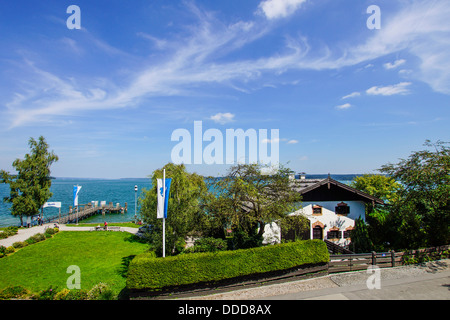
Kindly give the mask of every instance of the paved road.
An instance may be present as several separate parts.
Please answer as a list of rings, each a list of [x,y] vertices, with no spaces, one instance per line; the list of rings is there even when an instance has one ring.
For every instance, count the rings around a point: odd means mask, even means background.
[[[311,300],[401,300],[450,300],[450,271],[443,271],[432,274],[416,275],[413,277],[406,277],[398,279],[391,279],[381,280],[380,285],[380,289],[368,289],[366,283],[346,286],[286,294],[263,298],[267,300],[298,300],[302,299]]]

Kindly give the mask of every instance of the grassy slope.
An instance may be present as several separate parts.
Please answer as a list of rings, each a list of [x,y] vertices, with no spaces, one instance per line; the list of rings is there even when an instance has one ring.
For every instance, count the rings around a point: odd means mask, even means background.
[[[123,273],[131,257],[145,251],[148,245],[132,241],[132,236],[124,232],[60,232],[49,239],[26,247],[7,257],[0,259],[0,289],[10,286],[21,285],[33,291],[37,291],[47,288],[51,285],[60,289],[66,288],[66,280],[73,274],[65,272],[70,265],[76,265],[80,267],[81,273],[81,289],[88,289],[100,282],[109,283],[117,293],[125,286],[126,280]]]

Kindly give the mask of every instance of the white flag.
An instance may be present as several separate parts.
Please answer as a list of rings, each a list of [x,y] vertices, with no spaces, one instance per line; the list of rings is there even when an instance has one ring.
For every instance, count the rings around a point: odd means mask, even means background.
[[[163,189],[163,183],[162,179],[157,179],[157,218],[160,219],[164,218],[164,197],[165,193]]]
[[[78,206],[78,194],[80,190],[83,187],[79,186],[74,186],[73,193],[74,203],[74,207],[77,206]]]

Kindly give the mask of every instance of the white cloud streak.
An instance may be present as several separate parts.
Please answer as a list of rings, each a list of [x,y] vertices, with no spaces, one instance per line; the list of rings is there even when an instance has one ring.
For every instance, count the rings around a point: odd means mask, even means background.
[[[263,13],[267,19],[271,20],[273,19],[284,18],[292,14],[299,9],[306,0],[265,0],[260,3],[259,8]]]
[[[403,82],[395,85],[383,86],[375,86],[370,88],[365,92],[369,95],[380,95],[385,96],[398,95],[402,95],[409,94],[410,92],[407,87],[411,85],[411,83],[409,82]]]
[[[5,104],[11,128],[43,121],[51,122],[57,117],[70,115],[89,110],[104,110],[138,105],[144,99],[157,96],[189,95],[196,91],[199,85],[218,84],[232,88],[239,88],[238,82],[247,85],[267,75],[280,74],[288,70],[334,70],[359,64],[390,54],[404,50],[417,57],[420,63],[409,76],[427,83],[436,91],[450,95],[450,25],[448,21],[450,9],[446,0],[426,1],[422,0],[409,3],[406,7],[383,22],[383,27],[362,43],[351,46],[344,52],[331,48],[312,48],[306,37],[286,38],[285,47],[267,56],[254,59],[238,60],[220,59],[266,35],[274,27],[256,21],[241,21],[227,25],[208,12],[203,11],[192,4],[185,4],[199,22],[190,28],[191,35],[183,39],[159,39],[142,33],[138,35],[153,41],[164,53],[164,59],[153,63],[147,60],[142,61],[142,68],[138,71],[130,71],[126,81],[122,79],[110,80],[86,82],[80,79],[69,79],[37,67],[30,61],[25,61],[30,67],[23,83],[24,90],[13,92],[11,100]],[[266,0],[259,5],[268,19],[286,16],[299,9],[305,1],[301,0]],[[404,82],[397,85],[382,87],[373,87],[367,90],[366,94],[381,95],[407,94],[410,82]],[[106,50],[109,55],[124,55],[120,51],[100,40],[94,41],[99,49]],[[397,67],[403,63],[398,60],[388,67]],[[342,104],[339,109],[350,108],[350,104]],[[74,45],[66,39],[67,46]],[[32,81],[32,85],[26,86],[27,81]],[[353,97],[354,93],[342,99]]]

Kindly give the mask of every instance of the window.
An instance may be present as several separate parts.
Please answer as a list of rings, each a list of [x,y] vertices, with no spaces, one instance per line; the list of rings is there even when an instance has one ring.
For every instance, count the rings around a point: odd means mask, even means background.
[[[322,207],[318,205],[314,205],[312,208],[314,216],[315,215],[321,215],[322,213]]]
[[[346,203],[342,202],[341,203],[337,203],[339,204],[335,207],[335,213],[338,214],[342,215],[346,215],[350,213],[350,208]]]
[[[341,237],[341,231],[337,230],[331,230],[327,232],[327,239],[340,239]]]
[[[351,238],[351,232],[354,230],[347,230],[343,232],[343,238]]]
[[[322,235],[323,231],[322,228],[319,226],[317,226],[313,228],[313,239],[321,239],[322,241],[323,237],[323,233]]]

